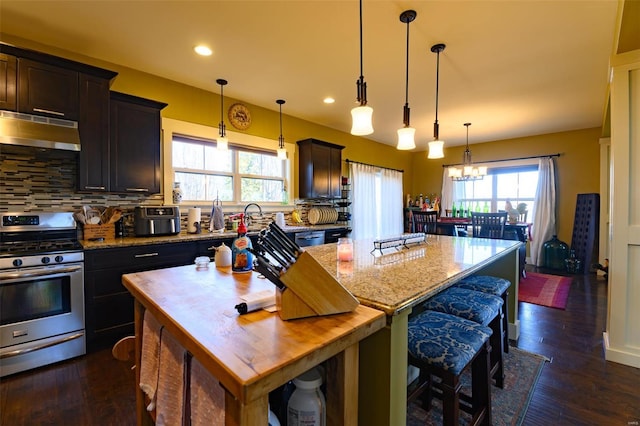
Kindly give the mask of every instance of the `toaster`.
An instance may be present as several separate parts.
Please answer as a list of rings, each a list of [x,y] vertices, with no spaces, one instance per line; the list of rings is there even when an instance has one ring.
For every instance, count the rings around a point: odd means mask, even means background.
[[[181,225],[179,207],[175,206],[140,206],[135,208],[134,213],[134,232],[136,236],[145,236],[174,235],[180,233],[180,227]]]

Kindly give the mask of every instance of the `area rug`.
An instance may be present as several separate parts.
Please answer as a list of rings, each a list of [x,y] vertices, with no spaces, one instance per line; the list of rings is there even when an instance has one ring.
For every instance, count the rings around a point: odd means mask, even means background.
[[[492,418],[494,426],[520,426],[523,421],[541,371],[545,363],[549,359],[537,354],[511,347],[508,353],[504,355],[505,377],[503,390],[492,385]],[[431,410],[426,411],[420,407],[418,402],[409,404],[407,416],[407,426],[430,425],[442,425],[442,407],[440,399],[434,398]],[[470,375],[466,372],[462,376],[463,392],[470,394]],[[462,411],[460,415],[460,424],[468,424],[471,419],[470,415]]]
[[[573,278],[554,275],[531,272],[527,272],[526,278],[521,278],[518,290],[518,300],[524,302],[560,309],[565,309],[572,280]]]

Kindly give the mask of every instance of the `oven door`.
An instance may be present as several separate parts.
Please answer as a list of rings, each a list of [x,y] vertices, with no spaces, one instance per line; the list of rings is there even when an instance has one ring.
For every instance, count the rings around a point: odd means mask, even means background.
[[[79,263],[5,271],[0,271],[0,377],[5,375],[79,355],[85,354],[84,318],[83,264]]]

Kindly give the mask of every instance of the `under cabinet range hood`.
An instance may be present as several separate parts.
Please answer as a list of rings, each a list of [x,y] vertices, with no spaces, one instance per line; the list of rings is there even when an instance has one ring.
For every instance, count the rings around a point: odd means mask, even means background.
[[[0,144],[6,144],[28,146],[40,148],[80,151],[80,140],[77,122],[62,119],[46,117],[8,111],[0,111]]]

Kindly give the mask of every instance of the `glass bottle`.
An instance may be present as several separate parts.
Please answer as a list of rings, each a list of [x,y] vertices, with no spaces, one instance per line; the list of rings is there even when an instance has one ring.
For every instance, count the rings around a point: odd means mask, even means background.
[[[560,270],[564,269],[566,265],[565,261],[568,259],[569,251],[568,245],[557,238],[557,235],[553,235],[552,239],[543,244],[543,264],[545,268]]]
[[[453,218],[457,217],[457,206],[456,202],[453,202],[452,207],[451,214]]]
[[[489,205],[487,201],[485,201],[483,208],[483,212],[485,213],[489,213]]]

